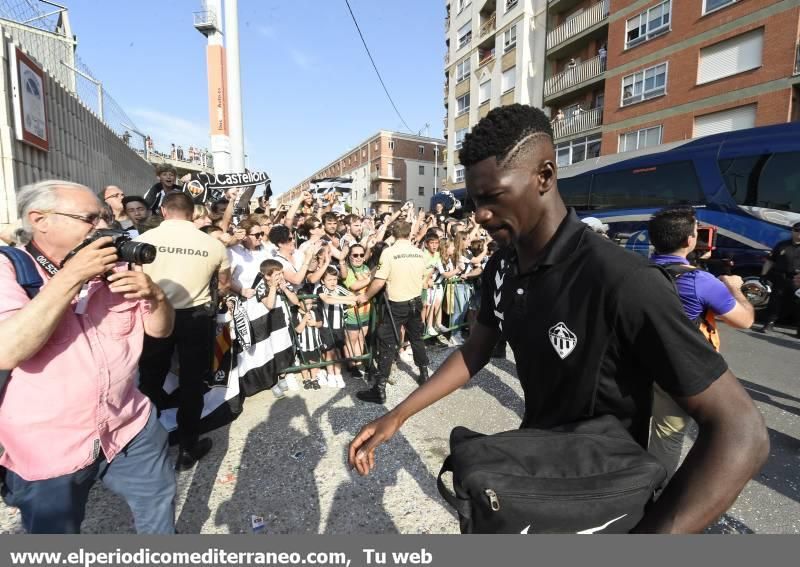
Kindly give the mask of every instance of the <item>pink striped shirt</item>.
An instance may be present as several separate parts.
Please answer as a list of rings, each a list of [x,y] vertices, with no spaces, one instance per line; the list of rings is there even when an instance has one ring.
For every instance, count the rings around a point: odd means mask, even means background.
[[[112,293],[104,281],[96,278],[88,284],[88,301],[83,315],[75,312],[78,302],[76,296],[46,343],[37,353],[13,370],[0,403],[0,464],[29,481],[52,478],[77,471],[91,464],[102,453],[111,461],[145,426],[150,413],[151,403],[137,388],[138,364],[142,349],[144,330],[143,318],[149,314],[147,302],[125,300],[121,294]],[[11,317],[29,302],[27,295],[17,283],[12,264],[4,257],[0,257],[0,320]],[[44,271],[37,265],[46,287],[49,280]]]

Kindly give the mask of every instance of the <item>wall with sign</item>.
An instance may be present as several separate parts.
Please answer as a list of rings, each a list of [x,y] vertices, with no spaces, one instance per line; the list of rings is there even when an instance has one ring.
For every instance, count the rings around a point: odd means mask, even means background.
[[[0,30],[0,223],[12,222],[16,217],[16,191],[24,185],[46,179],[62,179],[83,184],[98,190],[109,184],[119,185],[128,195],[141,194],[156,181],[153,166],[143,159],[89,110],[67,89],[44,69],[41,84],[43,92],[38,94],[44,99],[47,144],[34,144],[18,135],[18,130],[25,127],[25,114],[18,105],[26,85],[26,79],[17,80],[17,97],[13,94],[12,73],[18,73],[18,68],[11,69],[14,57],[10,55],[10,38]],[[26,100],[30,102],[39,84],[26,67],[23,71],[28,78]],[[41,113],[31,112],[29,104],[28,117],[29,129],[34,132],[43,132],[36,122]],[[18,126],[15,127],[15,112]],[[28,54],[35,65],[35,59]]]

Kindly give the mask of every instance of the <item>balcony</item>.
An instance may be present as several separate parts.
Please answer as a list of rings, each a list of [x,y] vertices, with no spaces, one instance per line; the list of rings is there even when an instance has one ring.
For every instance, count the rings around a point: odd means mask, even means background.
[[[506,0],[504,1],[505,7],[505,11],[507,12],[515,6],[517,5],[519,0]]]
[[[597,56],[593,58],[583,62],[571,69],[567,69],[547,79],[544,85],[544,98],[552,97],[562,92],[585,83],[602,76],[605,71],[605,61],[601,61],[601,57]]]
[[[444,26],[445,28],[445,32],[446,34],[449,30],[450,24],[450,16],[446,17]]]
[[[370,177],[371,182],[380,181],[400,181],[400,178],[396,177],[393,173],[382,174],[382,172],[372,171]]]
[[[479,67],[489,62],[495,58],[495,48],[491,48],[484,51],[479,51],[479,60],[478,65]]]
[[[450,58],[449,52],[446,52],[444,56],[444,63],[446,67],[449,64]]]
[[[201,11],[193,12],[193,23],[195,28],[202,33],[206,35],[220,31],[218,27],[218,22],[216,13],[212,10],[205,10]]]
[[[599,24],[608,18],[609,12],[609,0],[602,0],[577,16],[555,28],[547,34],[547,49],[550,50],[583,32]]]
[[[555,140],[559,140],[580,134],[598,128],[602,125],[602,115],[603,109],[601,107],[582,112],[577,115],[565,118],[561,120],[554,120],[552,124]]]
[[[496,13],[492,13],[490,17],[481,25],[479,33],[479,38],[483,38],[493,32],[494,32],[496,25]]]

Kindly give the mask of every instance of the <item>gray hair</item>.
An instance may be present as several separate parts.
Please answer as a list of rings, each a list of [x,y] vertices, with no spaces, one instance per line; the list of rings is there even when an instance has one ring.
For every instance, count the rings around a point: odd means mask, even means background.
[[[15,231],[15,240],[23,245],[30,242],[33,236],[33,228],[28,218],[28,214],[34,210],[53,210],[58,204],[57,189],[75,189],[87,191],[96,197],[95,193],[85,186],[77,183],[60,180],[46,180],[22,187],[17,194],[17,211],[21,224],[21,228]]]

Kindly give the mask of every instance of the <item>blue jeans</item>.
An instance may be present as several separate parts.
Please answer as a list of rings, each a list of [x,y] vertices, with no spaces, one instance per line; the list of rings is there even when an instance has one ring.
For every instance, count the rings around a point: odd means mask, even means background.
[[[80,532],[90,489],[98,478],[108,488],[125,499],[132,511],[137,534],[174,534],[174,502],[176,491],[175,473],[168,457],[168,434],[158,421],[156,409],[152,408],[146,425],[110,463],[102,455],[91,465],[73,473],[45,480],[28,481],[11,471],[7,471],[5,480],[8,491],[5,498],[7,504],[20,509],[24,528],[31,534],[74,534]]]
[[[464,283],[456,283],[454,289],[454,304],[452,317],[450,325],[452,327],[463,325],[472,293],[472,286]],[[460,333],[462,329],[458,329],[454,331]]]

